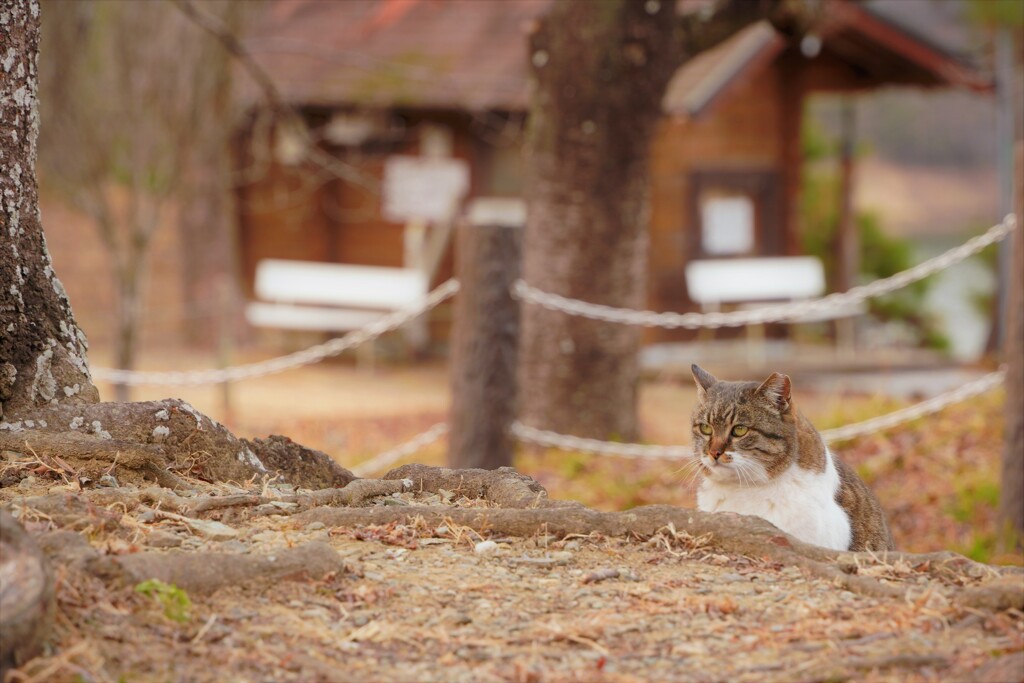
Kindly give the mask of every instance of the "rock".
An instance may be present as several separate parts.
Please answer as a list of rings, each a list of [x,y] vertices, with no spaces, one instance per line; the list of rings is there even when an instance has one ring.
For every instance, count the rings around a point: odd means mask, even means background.
[[[217,521],[191,518],[183,515],[162,510],[153,510],[154,516],[180,522],[197,534],[211,540],[228,540],[236,537],[240,534],[236,529]]]
[[[235,553],[244,553],[249,552],[249,547],[241,541],[237,540],[224,541],[220,546],[221,551]]]
[[[490,540],[485,540],[476,544],[474,548],[474,552],[479,555],[485,555],[494,553],[498,548],[498,544]]]
[[[51,628],[54,611],[54,587],[49,565],[40,549],[16,519],[5,510],[0,510],[0,679],[12,667],[18,666],[38,653]]]
[[[178,535],[174,533],[160,529],[151,529],[146,539],[146,545],[150,547],[163,548],[177,547],[182,545],[183,539]]]
[[[280,532],[269,530],[265,530],[254,534],[250,537],[253,542],[264,543],[280,540]]]

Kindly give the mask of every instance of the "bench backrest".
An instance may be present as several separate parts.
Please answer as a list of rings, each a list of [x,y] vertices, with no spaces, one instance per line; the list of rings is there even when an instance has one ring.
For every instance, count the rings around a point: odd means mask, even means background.
[[[784,257],[697,260],[687,263],[685,274],[689,296],[694,302],[704,305],[720,303],[735,303],[751,301],[793,300],[821,296],[825,291],[825,279],[823,266],[818,258],[810,256]]]
[[[263,259],[256,265],[255,294],[262,301],[390,310],[405,308],[426,296],[428,285],[426,274],[416,269],[353,265],[274,259]]]

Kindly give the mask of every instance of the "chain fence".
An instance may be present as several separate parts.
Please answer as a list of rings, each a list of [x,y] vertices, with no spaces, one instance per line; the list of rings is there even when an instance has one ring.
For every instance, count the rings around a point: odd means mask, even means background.
[[[193,385],[216,384],[260,377],[316,363],[372,340],[398,327],[432,309],[454,295],[459,289],[458,280],[450,279],[429,293],[418,305],[386,315],[364,327],[328,341],[291,354],[253,363],[225,368],[187,371],[150,372],[132,371],[94,367],[91,371],[93,377],[119,384],[134,385]]]
[[[837,428],[820,431],[821,436],[826,443],[836,443],[887,430],[937,412],[994,389],[1004,383],[1007,367],[1003,367],[961,386],[912,405],[877,417]],[[612,442],[574,436],[531,427],[516,420],[510,427],[511,435],[522,443],[567,451],[637,459],[684,459],[693,455],[693,444],[659,445]],[[351,471],[360,476],[377,472],[437,441],[449,432],[448,423],[437,423],[417,436],[354,467]]]
[[[587,302],[543,291],[520,279],[513,285],[513,295],[521,301],[541,306],[549,310],[606,322],[650,327],[695,329],[729,327],[790,321],[807,316],[814,316],[830,311],[856,311],[856,305],[900,289],[958,263],[1003,239],[1016,228],[1016,217],[1010,213],[999,223],[962,244],[906,270],[885,278],[841,292],[833,293],[817,299],[770,305],[753,309],[725,312],[695,312],[683,313],[628,309]]]
[[[1016,228],[1016,217],[1011,214],[985,232],[942,254],[887,278],[817,299],[771,306],[747,311],[699,313],[664,313],[617,308],[564,297],[539,290],[519,279],[511,292],[516,299],[566,313],[614,323],[673,328],[711,328],[786,321],[839,308],[847,309],[866,300],[892,292],[958,263],[1006,237]],[[151,372],[121,370],[98,367],[92,368],[93,378],[128,385],[193,385],[216,384],[260,377],[316,363],[373,340],[432,309],[458,293],[459,281],[450,279],[431,292],[416,306],[384,315],[377,321],[342,336],[291,354],[254,363],[224,368],[187,371]],[[1006,371],[1004,367],[962,386],[892,413],[820,433],[828,443],[847,440],[893,427],[939,411],[949,406],[993,389],[1004,381]],[[611,442],[562,434],[532,427],[517,421],[511,425],[511,435],[523,443],[572,451],[631,458],[685,458],[692,454],[692,445],[653,445]],[[360,475],[379,471],[443,437],[449,430],[447,423],[438,423],[415,437],[356,466],[352,471]]]
[[[835,309],[849,310],[857,304],[894,291],[958,263],[1006,237],[1016,226],[1016,217],[1011,214],[985,232],[942,254],[887,278],[817,299],[768,306],[752,310],[726,312],[690,313],[660,312],[625,309],[581,301],[542,291],[518,279],[511,292],[517,299],[569,314],[608,322],[654,327],[698,329],[786,321]],[[389,314],[365,327],[329,341],[288,355],[244,365],[204,370],[156,372],[92,367],[93,378],[128,385],[191,385],[216,384],[260,377],[315,363],[372,340],[430,310],[455,294],[459,288],[458,280],[450,279],[428,294],[418,306]]]
[[[950,391],[944,392],[926,400],[881,416],[838,428],[822,431],[821,436],[826,443],[834,443],[885,430],[940,411],[952,405],[989,391],[1003,383],[1006,373],[1006,367],[997,370]],[[511,427],[512,435],[523,443],[572,451],[631,458],[684,458],[692,455],[692,445],[649,445],[633,443],[617,443],[573,436],[531,427],[517,421]]]

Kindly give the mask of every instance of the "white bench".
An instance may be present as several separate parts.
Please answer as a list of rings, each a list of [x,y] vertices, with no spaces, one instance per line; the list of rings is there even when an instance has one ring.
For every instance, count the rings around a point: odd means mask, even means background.
[[[690,299],[706,310],[721,310],[723,305],[749,309],[781,302],[811,299],[824,295],[826,286],[824,269],[820,260],[812,256],[695,260],[687,264],[685,274]],[[866,306],[859,304],[825,310],[791,319],[792,324],[849,318],[866,312]],[[844,349],[852,347],[852,330],[847,326],[838,326],[839,346]],[[760,331],[760,326],[749,326],[751,334],[756,328]]]
[[[343,332],[359,329],[389,313],[416,305],[428,292],[427,274],[417,269],[368,266],[273,259],[263,259],[256,266],[255,293],[259,301],[248,303],[245,316],[252,326],[292,330]]]

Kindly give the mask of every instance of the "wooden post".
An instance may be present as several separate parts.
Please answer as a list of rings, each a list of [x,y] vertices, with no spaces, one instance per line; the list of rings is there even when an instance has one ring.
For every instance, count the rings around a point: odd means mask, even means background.
[[[776,243],[781,246],[780,253],[786,255],[798,255],[802,253],[798,209],[800,197],[802,162],[801,133],[805,92],[801,76],[803,68],[800,62],[804,59],[798,55],[784,54],[778,61],[781,80],[781,111],[779,136],[781,148],[781,210],[780,241]]]
[[[860,244],[853,206],[855,119],[854,103],[850,97],[845,97],[841,105],[841,115],[842,119],[841,136],[839,206],[837,229],[835,237],[836,277],[833,283],[834,291],[847,291],[855,285],[860,266]],[[836,338],[836,345],[842,357],[847,360],[852,356],[855,336],[855,319],[851,317],[842,317],[835,320]]]
[[[218,322],[217,363],[219,369],[225,369],[231,365],[234,346],[234,328],[235,320],[233,314],[235,310],[232,284],[228,276],[223,275],[217,279],[216,288],[219,313]],[[220,384],[221,417],[224,424],[230,427],[235,425],[234,415],[232,407],[230,381],[225,381]]]
[[[522,227],[525,223],[525,204],[519,199],[477,198],[471,202],[466,216],[456,228],[456,270],[461,286],[455,301],[452,352],[450,365],[452,394],[448,463],[453,468],[494,468],[511,465],[513,449],[509,428],[516,415],[517,350],[519,333],[519,305],[510,295],[510,288],[519,276]]]
[[[1021,410],[1024,403],[1024,275],[1024,198],[1024,140],[1016,144],[1016,206],[1017,228],[1008,238],[1012,252],[1012,265],[1004,282],[1006,289],[1006,306],[1000,314],[1004,316],[1003,355],[1007,368],[1006,378],[1004,451],[1002,456],[1000,505],[999,510],[1000,544],[1005,550],[1021,549],[1024,545],[1024,415]]]

